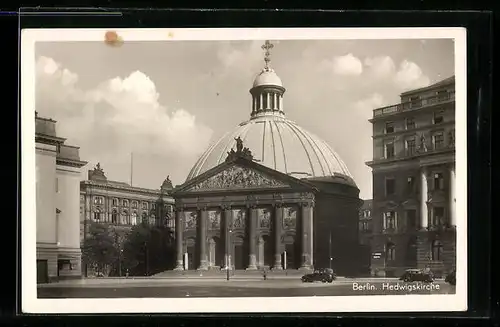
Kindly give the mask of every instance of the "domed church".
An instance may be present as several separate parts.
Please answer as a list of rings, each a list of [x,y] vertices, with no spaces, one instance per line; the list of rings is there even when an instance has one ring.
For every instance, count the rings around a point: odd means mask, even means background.
[[[252,102],[250,117],[210,146],[191,169],[186,181],[172,192],[176,205],[175,228],[177,255],[176,270],[215,270],[222,269],[251,270],[264,269],[279,270],[325,268],[332,267],[339,275],[353,275],[360,272],[362,253],[358,240],[358,210],[360,206],[359,191],[345,164],[335,152],[325,141],[286,118],[284,103],[285,88],[280,78],[270,66],[270,49],[274,46],[267,40],[262,47],[265,51],[265,66],[256,77],[250,91]]]

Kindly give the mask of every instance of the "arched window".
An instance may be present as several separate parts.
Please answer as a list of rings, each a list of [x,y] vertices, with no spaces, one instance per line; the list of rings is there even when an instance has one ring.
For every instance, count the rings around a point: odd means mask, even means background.
[[[112,205],[114,206],[118,206],[118,199],[116,198],[115,197],[112,201]]]
[[[133,225],[137,225],[137,213],[138,212],[134,211],[131,216],[131,218],[129,224]]]
[[[94,215],[93,220],[96,222],[100,222],[100,218],[101,214],[99,209],[97,209],[94,211]]]
[[[128,224],[129,222],[128,223],[129,218],[129,214],[127,210],[124,210],[122,213],[120,224]]]
[[[123,205],[124,207],[128,207],[129,205],[129,204],[128,200],[124,199],[123,201]]]
[[[112,213],[112,223],[115,224],[118,222],[118,212],[115,210],[113,210]]]
[[[442,252],[443,248],[442,243],[438,240],[434,240],[431,245],[431,260],[435,261],[440,260],[441,260],[442,256]]]
[[[132,204],[132,208],[137,209],[138,207],[138,202],[137,201],[133,201]]]
[[[394,261],[396,258],[396,254],[395,252],[396,248],[394,243],[387,243],[386,248],[386,259],[389,261]]]

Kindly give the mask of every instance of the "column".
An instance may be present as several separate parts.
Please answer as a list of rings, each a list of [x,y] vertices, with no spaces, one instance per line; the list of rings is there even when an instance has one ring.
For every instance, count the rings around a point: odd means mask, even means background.
[[[267,100],[266,108],[264,109],[269,109],[271,108],[270,103],[270,93],[267,92],[266,94]]]
[[[420,194],[420,229],[427,229],[428,225],[428,210],[427,205],[428,189],[427,172],[426,168],[422,168],[421,170],[420,177],[421,181]]]
[[[456,179],[455,167],[456,166],[452,165],[450,171],[450,189],[449,193],[450,209],[450,220],[449,222],[451,226],[456,227],[456,190],[455,177]]]
[[[277,93],[273,93],[273,110],[277,110],[278,108],[278,97]]]
[[[257,216],[257,209],[255,205],[251,205],[249,209],[248,220],[249,224],[248,229],[249,227],[249,265],[246,270],[257,270],[256,259],[256,238]]]
[[[228,206],[222,206],[222,210],[224,217],[224,224],[223,228],[224,232],[225,256],[225,268],[230,269],[230,264],[232,267],[231,252],[231,247],[232,243],[231,236],[231,231],[230,231],[232,223],[232,212],[230,207]]]
[[[183,221],[182,217],[183,213],[184,213],[182,209],[177,209],[175,213],[175,231],[176,237],[175,235],[176,243],[176,266],[174,270],[184,270],[183,259]]]
[[[310,234],[310,219],[311,209],[309,203],[301,203],[300,206],[301,207],[300,214],[300,229],[302,237],[301,243],[302,255],[301,269],[310,269],[311,265],[310,256],[310,239],[313,237]]]
[[[281,111],[283,111],[283,97],[281,94],[279,97],[280,102],[279,109]]]
[[[275,258],[274,263],[273,270],[282,270],[283,268],[281,262],[281,240],[282,224],[283,212],[283,208],[281,203],[276,203],[275,205],[273,225],[274,233],[274,242]]]
[[[263,110],[264,109],[263,106],[263,96],[265,96],[261,93],[259,96],[260,99],[259,110]]]
[[[200,255],[200,261],[199,265],[198,270],[208,270],[207,251],[206,245],[207,243],[206,237],[207,229],[207,225],[208,213],[205,207],[201,210],[199,210],[198,215],[199,220],[198,224],[199,232],[198,239]]]

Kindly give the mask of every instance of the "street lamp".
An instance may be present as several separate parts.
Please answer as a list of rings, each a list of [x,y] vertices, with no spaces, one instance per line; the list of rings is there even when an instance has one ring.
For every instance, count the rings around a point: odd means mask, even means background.
[[[121,265],[122,263],[123,249],[120,249],[119,254],[118,268],[119,270],[119,277],[122,277],[122,267]]]

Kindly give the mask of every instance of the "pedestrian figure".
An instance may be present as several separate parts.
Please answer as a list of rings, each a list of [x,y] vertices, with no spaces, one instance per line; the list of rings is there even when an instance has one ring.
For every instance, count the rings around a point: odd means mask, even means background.
[[[126,269],[126,278],[130,277],[129,276],[129,269]]]
[[[267,280],[267,271],[264,267],[263,272],[263,279],[266,280]]]

